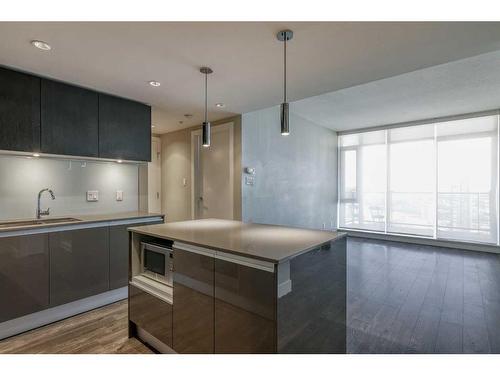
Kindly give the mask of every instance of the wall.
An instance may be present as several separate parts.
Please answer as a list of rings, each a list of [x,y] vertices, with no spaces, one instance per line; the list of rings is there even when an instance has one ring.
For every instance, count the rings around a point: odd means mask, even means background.
[[[166,222],[187,220],[191,220],[191,132],[200,128],[200,126],[190,128],[168,133],[161,135],[162,159],[161,167],[162,173],[162,211],[166,216]],[[238,221],[241,217],[241,116],[233,117],[211,123],[214,126],[230,122],[234,123],[233,143],[234,147],[234,208],[233,215]],[[185,186],[183,184],[183,179],[187,180]]]
[[[47,194],[42,197],[42,210],[50,206],[52,216],[79,214],[95,214],[133,211],[138,209],[138,164],[118,164],[114,162],[105,162],[89,161],[85,162],[48,158],[29,158],[21,156],[0,155],[0,220],[19,218],[31,218],[35,216],[37,193],[42,189],[48,187],[54,191],[56,198],[53,202]],[[86,190],[99,190],[99,202],[86,202]],[[124,201],[116,202],[116,190],[123,190]]]
[[[336,228],[337,184],[337,136],[335,132],[304,119],[290,112],[290,124],[291,134],[287,137],[280,135],[279,106],[244,114],[242,118],[242,167],[254,167],[256,171],[253,187],[245,184],[245,173],[242,178],[242,221],[269,224],[276,224],[319,229],[327,229]]]

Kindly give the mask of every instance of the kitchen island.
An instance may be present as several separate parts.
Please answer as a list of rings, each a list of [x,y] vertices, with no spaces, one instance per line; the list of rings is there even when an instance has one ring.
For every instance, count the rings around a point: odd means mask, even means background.
[[[346,239],[343,233],[245,223],[230,220],[205,219],[130,228],[129,335],[141,338],[161,352],[194,353],[346,353]],[[172,249],[173,282],[156,282],[151,278],[144,277],[144,243]]]

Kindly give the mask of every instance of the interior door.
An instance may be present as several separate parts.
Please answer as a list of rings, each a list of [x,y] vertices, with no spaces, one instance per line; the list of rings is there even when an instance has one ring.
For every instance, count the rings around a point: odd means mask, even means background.
[[[157,137],[152,137],[151,156],[151,161],[148,165],[148,208],[149,212],[154,213],[161,213],[161,140]]]
[[[192,178],[193,182],[192,193],[193,202],[192,207],[192,217],[196,219],[208,218],[233,219],[233,178],[234,174],[233,157],[233,123],[228,123],[211,127],[211,147],[202,147],[201,136],[201,130],[192,132]]]

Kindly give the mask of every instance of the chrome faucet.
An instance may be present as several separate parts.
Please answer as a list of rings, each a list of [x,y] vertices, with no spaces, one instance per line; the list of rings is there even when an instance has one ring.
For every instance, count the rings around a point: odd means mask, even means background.
[[[50,213],[50,208],[48,208],[45,210],[41,210],[40,206],[40,202],[42,194],[46,191],[50,193],[52,200],[56,199],[55,198],[55,196],[52,190],[48,188],[46,188],[41,190],[40,190],[38,194],[37,208],[36,213],[36,218],[39,219],[43,216],[49,215]]]

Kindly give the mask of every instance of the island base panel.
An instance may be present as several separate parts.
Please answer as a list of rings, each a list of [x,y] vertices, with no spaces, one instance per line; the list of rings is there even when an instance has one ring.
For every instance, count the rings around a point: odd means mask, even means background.
[[[342,238],[290,260],[290,269],[291,291],[279,298],[277,306],[278,342],[278,353],[346,353],[346,239]]]

